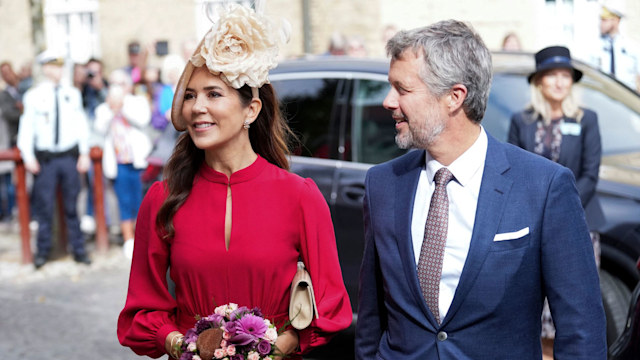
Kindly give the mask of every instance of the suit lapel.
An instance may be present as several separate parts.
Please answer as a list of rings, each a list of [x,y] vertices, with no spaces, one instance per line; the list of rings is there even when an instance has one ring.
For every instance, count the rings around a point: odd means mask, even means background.
[[[417,274],[416,263],[411,232],[411,227],[413,212],[413,204],[421,170],[422,170],[425,163],[425,151],[420,151],[420,157],[417,151],[415,156],[405,163],[406,167],[397,170],[398,176],[395,191],[395,208],[392,210],[395,215],[395,230],[398,247],[402,260],[402,267],[405,271],[405,275],[409,283],[410,291],[415,297],[416,303],[420,304],[422,311],[427,315],[431,323],[435,327],[436,321],[427,306],[423,298]]]
[[[504,146],[488,134],[487,135],[489,140],[483,175],[478,200],[474,225],[468,255],[451,305],[443,322],[443,326],[453,317],[460,307],[472,286],[487,256],[502,217],[505,202],[513,182],[502,175],[511,167],[504,152]]]

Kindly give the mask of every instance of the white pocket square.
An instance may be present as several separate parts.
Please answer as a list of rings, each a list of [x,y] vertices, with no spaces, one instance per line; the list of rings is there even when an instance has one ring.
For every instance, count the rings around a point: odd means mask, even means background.
[[[529,234],[529,226],[518,231],[505,233],[496,234],[493,240],[495,243],[495,241],[499,241],[512,240],[520,238],[528,234]]]

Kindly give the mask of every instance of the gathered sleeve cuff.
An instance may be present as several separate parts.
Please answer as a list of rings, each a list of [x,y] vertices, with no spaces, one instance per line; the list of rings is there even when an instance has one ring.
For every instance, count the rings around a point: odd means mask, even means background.
[[[315,183],[310,179],[305,179],[304,185],[300,197],[302,235],[301,244],[301,255],[306,267],[310,274],[314,290],[319,318],[313,320],[309,327],[298,332],[301,353],[306,353],[312,348],[326,344],[335,333],[348,327],[352,322],[353,316],[350,301],[344,285],[342,274],[339,262],[333,225],[328,205]]]
[[[117,335],[121,344],[130,348],[137,354],[157,358],[166,354],[165,347],[165,339],[170,332],[179,330],[175,323],[176,303],[168,290],[166,277],[169,261],[169,246],[168,242],[159,238],[155,230],[155,220],[157,212],[165,197],[164,183],[156,182],[149,190],[142,203],[138,215],[135,234],[135,244],[126,303],[119,316],[117,327]]]

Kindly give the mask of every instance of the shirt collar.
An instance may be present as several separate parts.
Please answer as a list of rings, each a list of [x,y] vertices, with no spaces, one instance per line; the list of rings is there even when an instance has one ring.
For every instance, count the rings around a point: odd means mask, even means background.
[[[484,129],[481,125],[481,131],[475,142],[461,155],[450,165],[447,167],[454,176],[455,180],[464,187],[470,182],[476,172],[484,166],[485,162],[488,145],[488,138]],[[427,150],[425,158],[426,175],[430,184],[434,181],[435,173],[444,166],[434,159]]]
[[[54,82],[48,79],[45,79],[40,82],[41,86],[46,86],[51,88],[55,88],[56,87],[61,88],[62,86],[62,81],[58,83],[54,83]]]

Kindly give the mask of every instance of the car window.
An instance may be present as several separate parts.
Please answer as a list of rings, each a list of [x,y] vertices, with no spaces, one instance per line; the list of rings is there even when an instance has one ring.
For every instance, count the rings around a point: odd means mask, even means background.
[[[347,159],[364,163],[375,164],[390,160],[405,153],[405,150],[399,149],[395,142],[395,123],[391,117],[391,113],[382,106],[383,101],[387,94],[390,87],[387,81],[359,79],[354,81],[354,92],[351,103],[350,110],[351,117],[350,128],[347,127],[346,136],[355,147],[347,146]]]
[[[337,158],[337,140],[332,129],[332,121],[335,110],[334,100],[339,85],[343,81],[335,79],[309,78],[311,79],[297,79],[272,81],[273,86],[280,101],[283,114],[288,121],[289,125],[301,142],[293,150],[293,155],[322,158]]]
[[[524,75],[519,74],[499,73],[495,73],[493,79],[485,115],[481,123],[487,132],[500,141],[506,142],[511,117],[515,112],[520,111],[526,106],[529,101],[529,86]]]
[[[620,96],[617,92],[626,91],[622,89],[605,87],[602,81],[592,77],[586,76],[575,86],[574,94],[578,103],[598,113],[598,118],[602,142],[603,154],[611,154],[640,151],[640,114],[631,107],[614,98]],[[524,74],[495,73],[486,111],[482,124],[488,132],[499,140],[506,141],[512,114],[525,108],[529,102],[530,90]]]
[[[585,79],[578,83],[576,94],[579,102],[597,113],[601,136],[603,154],[611,154],[640,151],[640,114],[616,99],[612,98],[608,93],[599,91],[591,87],[586,87],[589,83],[589,79]]]

